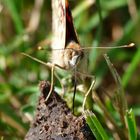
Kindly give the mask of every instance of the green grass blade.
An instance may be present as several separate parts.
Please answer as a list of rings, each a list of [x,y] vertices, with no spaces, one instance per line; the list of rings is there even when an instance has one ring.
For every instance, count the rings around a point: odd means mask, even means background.
[[[134,114],[132,109],[130,109],[130,110],[126,112],[125,120],[128,128],[129,138],[129,140],[136,140],[137,138],[137,132],[135,119]]]
[[[78,16],[80,15],[78,14],[80,14],[85,10],[89,8],[93,3],[94,5],[94,0],[89,0],[91,1],[87,0],[89,1],[84,1],[82,2],[77,6],[76,7],[72,12],[72,14],[74,18]]]
[[[18,33],[22,33],[23,30],[23,26],[22,21],[18,12],[17,9],[16,5],[14,0],[4,0],[4,2],[7,7],[9,11],[9,13],[10,13],[14,23],[15,28],[17,32]]]
[[[98,131],[94,125],[90,116],[89,115],[86,119],[86,121],[90,128],[92,132],[96,138],[97,140],[101,140],[102,139]]]
[[[17,123],[22,127],[24,128],[22,129],[26,129],[26,124],[23,124],[22,120],[21,120],[20,116],[18,116],[15,112],[11,112],[13,111],[11,107],[9,107],[9,105],[0,104],[0,111],[5,113],[6,115],[10,117],[14,120],[17,122],[15,123]]]
[[[128,66],[127,70],[123,76],[122,81],[123,88],[124,87],[126,87],[135,70],[138,65],[140,62],[140,50],[139,48],[133,59],[129,66]]]
[[[119,8],[124,6],[128,3],[127,2],[126,0],[122,0],[112,1],[114,0],[110,1],[101,0],[101,4],[103,5],[102,8],[109,10],[111,10]]]
[[[117,41],[111,44],[113,45],[110,46],[115,46],[126,43],[126,42],[130,42],[130,38],[134,31],[136,25],[140,19],[140,10],[138,10],[138,18],[135,22],[131,20],[127,22],[125,26],[124,25],[124,30],[125,34]],[[96,74],[97,77],[103,77],[107,71],[106,67],[105,66],[104,62],[103,62],[94,70],[97,71]],[[115,49],[112,49],[109,53],[108,51],[108,55],[109,55],[111,59],[115,59],[116,60],[119,56],[120,58],[120,54],[118,50],[117,52]],[[100,69],[103,68],[105,69]]]
[[[118,73],[111,62],[110,63],[109,57],[105,54],[104,53],[104,57],[111,72],[113,76],[117,86],[117,90],[119,97],[118,101],[120,109],[121,111],[122,109],[121,113],[122,111],[122,118],[124,115],[124,113],[127,108],[127,104],[124,94],[124,90],[122,84],[121,79]]]
[[[91,129],[91,130],[96,138],[97,140],[101,140],[101,139],[105,140],[109,140],[109,138],[107,134],[99,121],[95,115],[95,114],[92,113],[88,111],[85,111],[86,121],[89,126]]]

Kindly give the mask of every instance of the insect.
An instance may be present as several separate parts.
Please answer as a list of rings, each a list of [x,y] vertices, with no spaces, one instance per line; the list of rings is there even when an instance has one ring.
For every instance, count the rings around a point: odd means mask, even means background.
[[[74,109],[74,99],[76,91],[76,69],[78,65],[83,58],[84,56],[84,52],[81,48],[81,46],[78,39],[77,34],[74,27],[73,23],[72,16],[69,6],[68,0],[52,0],[52,30],[53,34],[52,43],[51,45],[52,49],[51,63],[47,63],[43,62],[40,60],[29,55],[24,53],[24,55],[25,55],[47,66],[51,67],[51,88],[49,93],[47,97],[46,96],[46,101],[47,101],[51,93],[53,88],[53,84],[54,68],[57,67],[58,67],[65,70],[73,70],[74,72],[74,89],[73,106]]]
[[[76,82],[77,84],[76,77],[76,69],[78,65],[83,58],[84,57],[84,53],[82,49],[78,39],[77,34],[74,27],[72,18],[71,9],[70,11],[68,0],[52,0],[52,22],[53,20],[52,28],[53,32],[52,47],[53,51],[52,52],[52,58],[51,56],[52,63],[61,68],[67,70],[74,70],[74,87],[73,106],[73,111],[74,109],[74,101],[76,90]],[[59,50],[57,51],[54,50]]]
[[[53,34],[52,43],[51,45],[52,49],[51,63],[46,63],[41,61],[26,54],[23,54],[51,68],[51,88],[46,100],[46,102],[51,94],[53,88],[53,84],[54,68],[57,67],[58,67],[65,70],[73,70],[75,78],[74,79],[74,92],[73,103],[74,101],[74,100],[76,89],[76,73],[78,73],[77,68],[84,59],[84,48],[81,48],[77,34],[75,30],[72,18],[72,15],[69,6],[68,0],[52,0],[52,30]],[[95,82],[94,79],[85,96],[85,98],[83,104],[83,110],[85,105],[87,95],[88,95],[92,88]],[[124,45],[126,46],[119,46],[120,48],[123,47],[128,47],[128,45]],[[133,44],[130,44],[130,46],[133,46]],[[99,48],[103,48],[101,47],[96,47]],[[92,49],[90,48],[85,48],[88,49]],[[74,107],[74,103],[73,104],[73,109]]]

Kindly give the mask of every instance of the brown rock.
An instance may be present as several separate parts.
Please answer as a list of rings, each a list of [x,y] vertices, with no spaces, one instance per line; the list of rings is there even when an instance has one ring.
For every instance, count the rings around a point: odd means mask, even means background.
[[[39,98],[39,102],[37,106],[36,115],[34,120],[27,134],[26,135],[25,140],[93,140],[95,139],[93,135],[85,121],[85,120],[82,116],[78,117],[74,116],[69,109],[64,101],[60,98],[58,94],[54,91],[53,92],[47,102],[48,103],[45,103],[45,99],[50,89],[50,85],[48,82],[42,81],[40,84],[40,88],[41,94]]]

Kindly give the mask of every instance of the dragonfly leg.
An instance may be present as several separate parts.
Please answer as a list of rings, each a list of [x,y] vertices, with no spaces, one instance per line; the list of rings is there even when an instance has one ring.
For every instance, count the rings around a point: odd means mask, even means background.
[[[47,101],[53,89],[53,88],[54,74],[55,76],[59,81],[61,85],[61,86],[64,90],[64,86],[63,86],[59,77],[54,71],[54,68],[55,66],[60,68],[63,69],[64,69],[64,68],[56,64],[51,64],[53,63],[47,62],[48,63],[41,61],[43,60],[40,60],[32,56],[25,53],[20,53],[23,55],[28,57],[37,62],[46,66],[50,69],[51,69],[51,87],[48,95],[46,99],[44,100]]]
[[[87,98],[95,84],[96,79],[92,80],[92,82],[88,90],[85,95],[82,106],[82,110],[84,114],[85,108],[85,106]]]
[[[51,85],[50,90],[45,100],[45,102],[47,102],[53,90],[54,80],[54,70],[55,66],[56,65],[52,64],[51,69]]]

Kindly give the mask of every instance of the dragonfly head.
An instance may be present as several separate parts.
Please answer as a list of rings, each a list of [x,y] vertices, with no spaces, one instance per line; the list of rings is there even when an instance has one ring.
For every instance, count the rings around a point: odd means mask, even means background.
[[[77,65],[83,57],[83,50],[81,50],[81,48],[79,44],[72,41],[67,45],[66,49],[65,58],[66,59],[64,59],[67,64],[69,69],[74,68],[76,65],[77,67]]]

